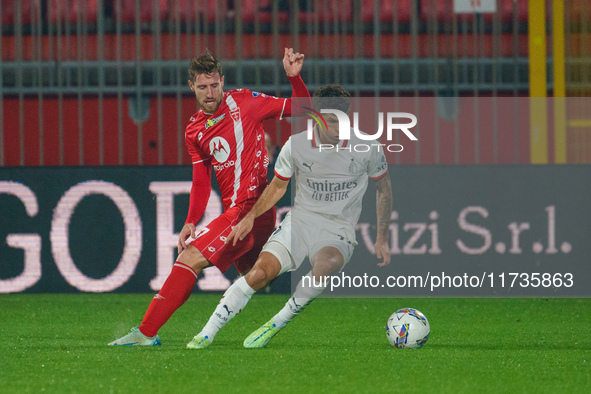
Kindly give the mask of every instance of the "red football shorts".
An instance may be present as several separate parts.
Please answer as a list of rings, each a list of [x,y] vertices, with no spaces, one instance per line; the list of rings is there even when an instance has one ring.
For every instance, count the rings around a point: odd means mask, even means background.
[[[254,226],[251,232],[241,241],[239,240],[235,247],[230,243],[226,245],[225,241],[232,229],[246,214],[252,208],[253,204],[236,206],[229,209],[217,218],[213,220],[197,234],[197,238],[190,244],[197,248],[205,258],[218,268],[221,272],[225,272],[234,263],[239,273],[245,271],[253,267],[262,248],[275,228],[276,212],[274,207],[255,219]]]

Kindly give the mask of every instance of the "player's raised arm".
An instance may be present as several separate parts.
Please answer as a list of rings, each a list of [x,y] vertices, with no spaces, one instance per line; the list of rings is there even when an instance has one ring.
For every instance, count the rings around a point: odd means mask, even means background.
[[[252,229],[254,225],[254,220],[259,216],[273,207],[281,198],[285,193],[290,180],[283,180],[276,176],[275,176],[269,185],[265,189],[253,207],[249,212],[232,230],[225,242],[227,244],[233,241],[232,245],[235,246],[238,241],[243,239]]]
[[[303,66],[303,62],[305,55],[298,52],[294,53],[293,48],[284,48],[284,55],[283,62],[284,68],[288,77],[295,77],[299,75]]]
[[[297,106],[292,99],[286,99],[285,108],[282,115],[286,117],[303,115],[306,107],[312,107],[312,103],[309,92],[300,75],[305,55],[298,52],[294,52],[293,48],[285,48],[283,62],[284,68],[292,86],[292,98],[296,97],[301,98],[296,101]]]
[[[301,70],[303,65],[304,55],[298,52],[294,53],[293,48],[285,48],[283,62],[284,68],[287,76],[292,86],[292,97],[286,99],[267,95],[256,92],[253,92],[254,100],[252,100],[252,113],[256,113],[260,120],[270,119],[272,118],[279,119],[304,114],[304,107],[311,107],[312,105],[310,94],[300,75]],[[292,99],[296,97],[301,98],[296,101],[298,108],[292,108],[294,103]]]
[[[376,241],[374,246],[377,258],[382,259],[382,262],[377,265],[381,267],[388,265],[391,258],[388,240],[389,229],[389,225],[392,209],[392,197],[391,182],[387,172],[379,179],[376,182],[376,200],[377,222],[377,234]]]

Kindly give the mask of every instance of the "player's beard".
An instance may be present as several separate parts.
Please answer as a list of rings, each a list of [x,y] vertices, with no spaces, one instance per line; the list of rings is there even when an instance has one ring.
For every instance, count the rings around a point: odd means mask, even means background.
[[[212,99],[214,100],[209,103],[205,102],[209,99],[204,100],[204,101],[199,103],[204,112],[212,114],[218,109],[221,103],[221,98],[223,94],[224,93],[220,93],[220,95],[218,98],[214,98]]]

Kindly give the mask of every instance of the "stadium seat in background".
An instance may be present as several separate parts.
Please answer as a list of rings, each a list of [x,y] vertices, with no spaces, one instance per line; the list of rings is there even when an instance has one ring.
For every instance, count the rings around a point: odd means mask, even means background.
[[[419,18],[421,22],[432,22],[436,21],[440,23],[452,22],[454,17],[454,11],[453,0],[421,0],[420,5],[420,16]],[[455,20],[460,20],[472,21],[472,14],[458,14],[457,19]],[[461,19],[460,19],[460,15],[462,15]]]
[[[1,21],[2,25],[13,25],[17,23],[16,18],[17,16],[15,6],[15,0],[1,0],[2,12],[2,16]],[[21,8],[21,24],[30,24],[32,21],[32,16],[33,0],[20,0]]]
[[[265,23],[267,24],[272,22],[273,12],[273,0],[243,0],[241,4],[242,10],[241,9],[243,23],[255,23],[255,14],[258,9],[260,23]],[[289,11],[280,3],[279,11],[278,15],[280,23],[285,23],[289,21]]]
[[[1,1],[2,13],[1,22],[3,26],[5,25],[9,25],[13,24],[14,18],[14,11],[13,6],[14,8],[13,0],[3,0]]]
[[[393,23],[394,17],[396,17],[399,23],[410,23],[411,19],[411,8],[414,4],[416,7],[416,1],[412,0],[388,0],[379,2],[379,22],[384,23]],[[374,20],[374,0],[362,0],[362,21],[365,23],[372,23]],[[396,5],[396,10],[393,9]]]
[[[453,0],[421,0],[420,7],[420,20],[424,22],[437,20],[439,22],[453,22],[454,12]],[[500,0],[499,8],[496,12],[500,13],[502,23],[512,23],[515,11],[517,14],[519,23],[527,23],[528,17],[528,2],[525,0],[516,1],[512,0]],[[484,13],[484,20],[487,22],[493,22],[493,13]],[[461,20],[472,21],[472,14],[458,14],[463,16]]]
[[[571,0],[567,9],[565,12],[568,16],[570,23],[582,23],[584,19],[588,24],[591,23],[591,2],[587,3],[586,15],[584,15],[584,6],[583,2],[586,0]]]
[[[352,9],[353,5],[352,0],[322,0],[320,1],[311,0],[302,3],[312,9],[299,8],[299,23],[314,23],[317,17],[319,23],[327,22],[331,23],[335,21],[347,23],[351,23],[353,21],[352,16]],[[319,9],[315,9],[317,5]]]
[[[120,0],[121,4],[121,21],[124,23],[134,22],[136,18],[136,1],[140,2],[140,22],[152,22],[154,14],[154,0]],[[155,0],[158,14],[155,18],[163,21],[167,20],[169,9],[168,0]],[[117,0],[113,0],[113,8],[115,13],[118,11],[116,5]]]
[[[518,22],[521,23],[528,23],[528,1],[519,1],[516,3],[512,0],[501,0],[501,7],[499,11],[501,12],[501,21],[504,23],[508,23],[512,22],[514,17],[514,13],[517,12]],[[547,13],[550,11],[547,7]]]
[[[88,0],[84,1],[78,0],[49,0],[47,13],[49,22],[53,24],[57,23],[59,20],[63,22],[67,21],[71,24],[76,24],[80,16],[81,23],[96,23],[98,10],[98,0]]]
[[[170,6],[170,13],[174,21],[177,17],[177,14],[182,22],[195,22],[197,15],[201,21],[205,21],[208,23],[215,23],[217,20],[221,22],[226,20],[228,11],[227,5],[227,1],[205,0],[172,0]]]

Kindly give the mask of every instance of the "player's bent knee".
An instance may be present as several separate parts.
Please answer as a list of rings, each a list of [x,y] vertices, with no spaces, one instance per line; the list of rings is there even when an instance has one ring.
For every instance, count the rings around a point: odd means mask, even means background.
[[[193,269],[197,274],[203,269],[212,265],[203,255],[198,249],[191,245],[187,245],[187,248],[183,250],[179,256],[177,257],[177,261],[187,265]]]
[[[344,264],[344,258],[340,251],[333,247],[327,247],[320,250],[314,257],[314,262],[312,270],[313,275],[321,277],[330,275],[334,274],[338,272],[343,268]]]
[[[260,255],[251,271],[245,276],[245,278],[250,287],[257,291],[264,287],[279,275],[281,268],[279,261],[273,254],[266,252],[262,252]]]
[[[343,267],[343,262],[333,261],[327,262],[329,261],[323,261],[323,262],[315,264],[312,269],[312,273],[316,279],[316,277],[322,278],[323,277],[332,275],[339,272]]]

